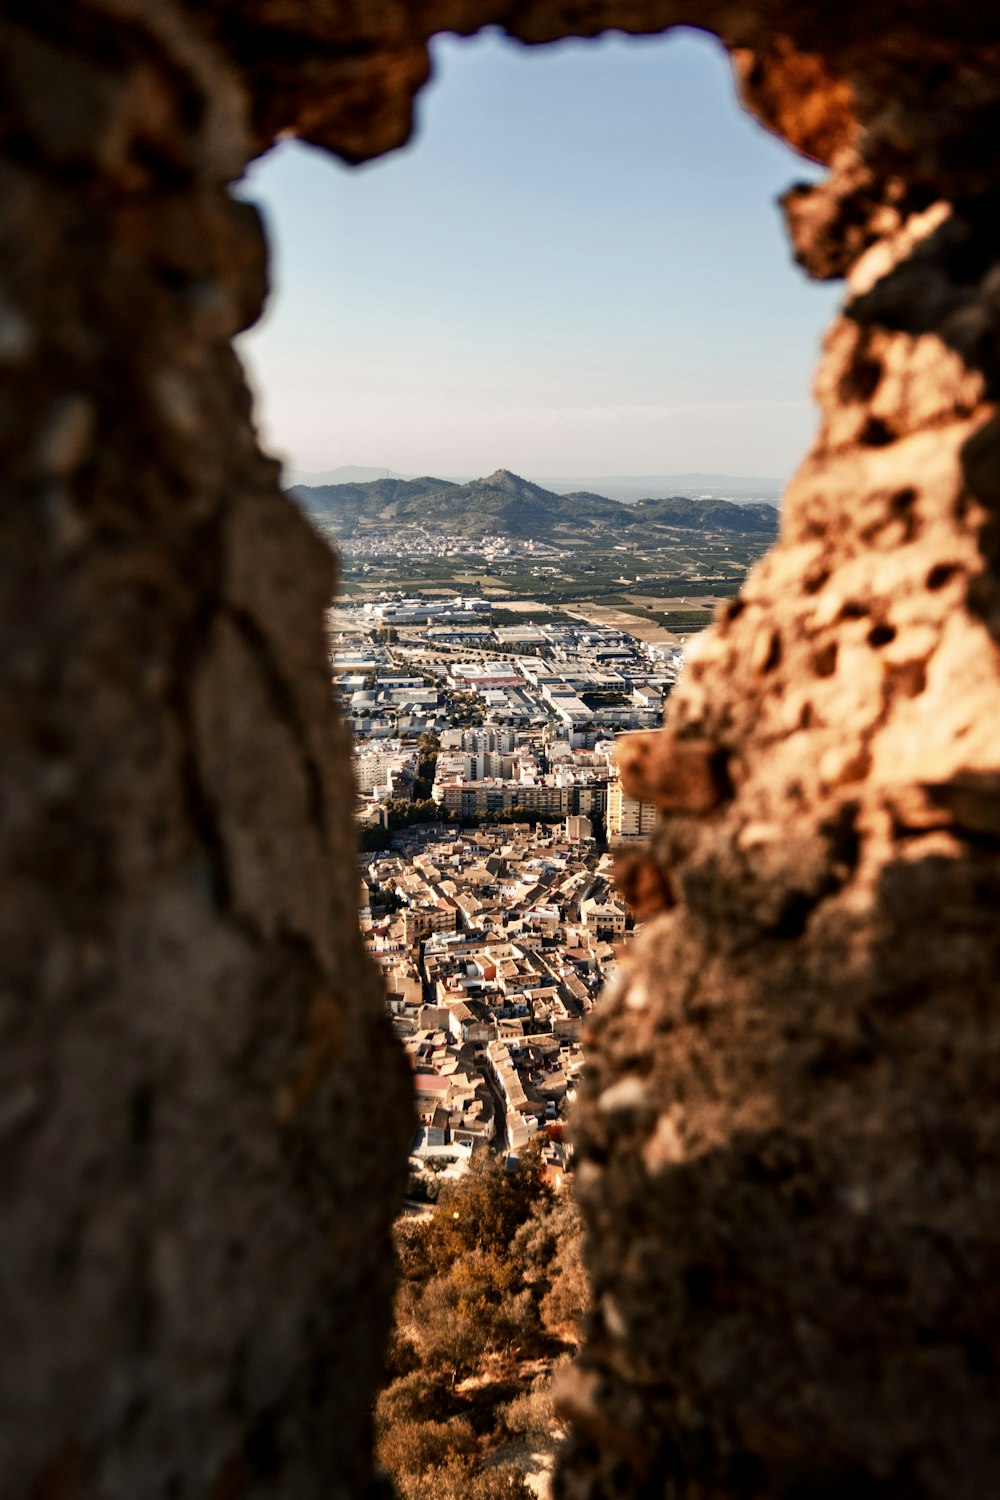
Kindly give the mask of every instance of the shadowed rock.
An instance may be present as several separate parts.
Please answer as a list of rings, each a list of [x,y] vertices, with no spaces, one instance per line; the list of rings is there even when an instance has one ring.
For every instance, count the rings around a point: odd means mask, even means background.
[[[358,937],[348,743],[331,704],[320,621],[335,581],[331,558],[280,493],[278,467],[259,453],[232,336],[258,316],[268,280],[258,216],[229,195],[247,160],[285,130],[358,161],[404,142],[434,32],[497,24],[525,42],[699,24],[732,49],[748,107],[830,173],[785,198],[794,254],[813,276],[847,276],[845,310],[829,332],[817,378],[820,430],[785,499],[781,540],[705,638],[670,706],[670,731],[626,748],[628,786],[664,811],[633,886],[651,917],[596,1016],[576,1129],[595,1303],[581,1364],[562,1397],[573,1431],[555,1482],[560,1498],[864,1496],[976,1500],[1000,1488],[996,1427],[1000,1030],[998,1025],[1000,700],[996,405],[999,359],[1000,17],[980,2],[736,0],[445,0],[346,7],[331,0],[8,4],[0,12],[0,378],[2,382],[0,948],[1,1473],[9,1496],[363,1496],[371,1486],[367,1417],[392,1290],[388,1239],[410,1127],[409,1085]]]

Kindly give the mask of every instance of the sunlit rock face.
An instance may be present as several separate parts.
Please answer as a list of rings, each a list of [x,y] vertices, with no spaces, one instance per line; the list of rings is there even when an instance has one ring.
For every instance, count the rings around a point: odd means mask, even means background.
[[[998,895],[1000,891],[1000,426],[993,415],[999,365],[1000,15],[981,3],[517,3],[351,4],[314,0],[10,2],[0,18],[0,409],[3,801],[0,805],[0,1260],[3,1266],[0,1467],[9,1496],[364,1496],[370,1487],[368,1412],[391,1295],[387,1241],[410,1124],[408,1084],[357,936],[349,750],[329,700],[321,627],[333,563],[281,495],[276,467],[258,452],[231,336],[257,317],[267,280],[257,217],[227,192],[248,159],[286,129],[357,161],[404,141],[432,33],[498,24],[527,41],[698,23],[730,46],[747,103],[773,130],[832,169],[824,185],[790,193],[786,206],[794,252],[813,275],[846,277],[846,299],[819,366],[819,435],[785,498],[781,542],[714,627],[671,702],[668,730],[626,752],[629,782],[664,809],[640,887],[648,920],[595,1024],[589,1084],[575,1122],[595,1300],[584,1356],[561,1398],[573,1431],[555,1482],[559,1497],[982,1497],[1000,1489],[995,1423],[998,1334]]]

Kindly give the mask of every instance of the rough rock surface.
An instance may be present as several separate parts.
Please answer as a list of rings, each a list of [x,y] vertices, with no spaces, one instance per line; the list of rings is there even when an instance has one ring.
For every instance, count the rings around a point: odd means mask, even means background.
[[[576,1125],[596,1299],[586,1350],[562,1398],[575,1427],[556,1482],[561,1497],[976,1497],[1000,1490],[995,1414],[1000,1341],[997,949],[1000,945],[1000,425],[994,415],[1000,357],[1000,15],[977,0],[685,0],[79,0],[0,3],[0,546],[2,800],[0,804],[0,1464],[5,1496],[362,1496],[370,1486],[366,1414],[389,1300],[387,1239],[409,1124],[408,1084],[357,936],[348,749],[330,703],[320,628],[333,562],[281,495],[276,467],[259,453],[231,336],[258,315],[267,279],[257,217],[227,192],[248,158],[286,129],[357,161],[404,141],[432,33],[498,24],[524,41],[701,24],[730,46],[747,103],[775,131],[832,169],[821,187],[791,191],[786,206],[794,250],[811,274],[850,278],[818,375],[822,428],[786,499],[782,540],[703,643],[662,735],[636,745],[627,774],[665,810],[645,867],[630,874],[651,917],[593,1031],[591,1080]]]
[[[0,1487],[5,1497],[348,1496],[366,1491],[368,1403],[380,1363],[392,1277],[388,1230],[400,1194],[410,1122],[408,1085],[357,930],[353,795],[348,745],[332,708],[321,615],[334,586],[333,560],[280,490],[277,466],[257,452],[243,376],[228,341],[261,308],[266,262],[256,213],[227,195],[251,148],[244,92],[189,24],[165,6],[73,6],[8,9],[0,27],[5,113],[0,195],[2,529],[0,1025]]]
[[[828,335],[817,381],[821,430],[785,499],[781,541],[702,641],[660,734],[636,737],[621,752],[625,782],[664,811],[646,861],[625,872],[649,919],[591,1030],[591,1072],[577,1116],[580,1195],[590,1233],[594,1304],[586,1353],[561,1399],[575,1427],[555,1493],[564,1500],[611,1496],[978,1497],[1000,1485],[996,1414],[1000,1313],[997,1294],[1000,1048],[1000,669],[995,506],[1000,498],[997,386],[1000,262],[994,203],[964,196],[983,165],[974,130],[954,162],[938,156],[939,140],[910,140],[900,111],[890,156],[914,175],[882,178],[886,136],[840,148],[830,183],[788,201],[796,249],[807,267],[848,273],[846,308]]]

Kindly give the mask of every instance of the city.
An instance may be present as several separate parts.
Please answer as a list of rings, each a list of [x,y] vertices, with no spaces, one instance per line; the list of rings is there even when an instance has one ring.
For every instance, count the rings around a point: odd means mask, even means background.
[[[622,631],[577,620],[550,623],[543,617],[498,625],[489,600],[448,595],[407,597],[397,593],[329,611],[328,636],[333,679],[354,738],[361,845],[361,924],[367,948],[382,972],[393,1026],[412,1061],[419,1125],[410,1160],[410,1203],[435,1197],[438,1184],[463,1173],[477,1144],[514,1157],[541,1131],[545,1171],[557,1189],[568,1161],[560,1126],[582,1068],[581,1030],[632,928],[632,918],[611,885],[615,852],[649,834],[656,810],[624,794],[613,755],[616,734],[656,724],[684,660],[680,646],[641,642]]]

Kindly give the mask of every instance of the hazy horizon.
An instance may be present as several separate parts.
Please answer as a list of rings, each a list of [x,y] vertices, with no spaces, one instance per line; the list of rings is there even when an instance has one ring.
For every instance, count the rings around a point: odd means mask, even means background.
[[[276,289],[263,323],[239,341],[257,394],[262,439],[294,471],[321,472],[371,454],[399,473],[487,474],[503,453],[505,466],[529,476],[714,474],[787,476],[807,449],[816,421],[807,379],[837,292],[808,282],[792,263],[774,198],[795,180],[816,172],[739,110],[726,61],[716,45],[689,31],[666,39],[611,39],[528,50],[487,34],[471,41],[444,37],[435,44],[436,79],[418,102],[421,124],[414,146],[356,170],[297,145],[283,144],[257,164],[240,191],[261,206],[270,227]]]
[[[665,475],[543,475],[528,473],[517,476],[555,493],[591,490],[610,498],[631,502],[641,498],[660,498],[682,486],[701,493],[729,492],[740,500],[759,497],[777,500],[788,479],[777,476],[728,475],[703,471]],[[385,466],[343,465],[316,471],[286,470],[285,482],[288,487],[321,487],[329,485],[371,483],[383,478],[406,480],[430,478],[457,484],[487,478],[488,474],[450,474],[431,469],[420,475],[395,471]],[[490,474],[504,468],[510,472],[509,464],[493,467]]]

